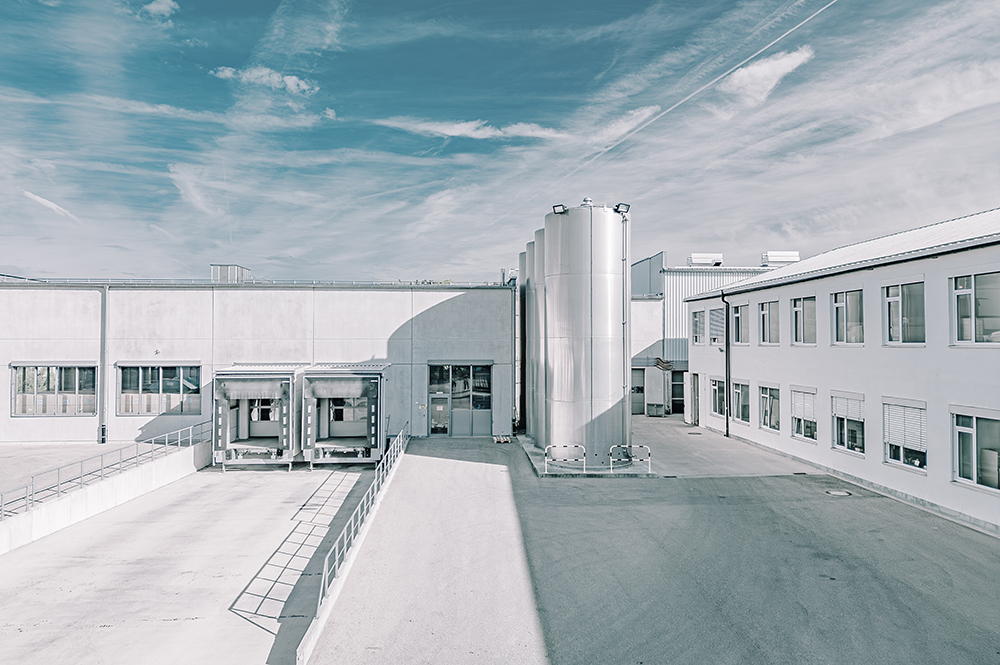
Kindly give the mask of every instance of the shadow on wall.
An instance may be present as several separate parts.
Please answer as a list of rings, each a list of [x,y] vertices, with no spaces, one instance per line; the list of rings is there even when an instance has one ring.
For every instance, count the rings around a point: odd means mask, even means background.
[[[316,363],[386,362],[391,365],[386,375],[385,412],[391,416],[387,435],[391,435],[409,419],[414,436],[424,436],[428,433],[427,409],[418,409],[414,404],[426,404],[428,392],[427,360],[488,361],[505,364],[510,362],[511,329],[504,323],[511,317],[509,292],[505,291],[487,291],[491,294],[503,293],[495,299],[501,304],[495,312],[484,312],[480,296],[456,290],[455,295],[422,311],[392,332],[387,341],[386,357],[360,356],[316,357]],[[213,376],[202,387],[202,414],[194,415],[169,413],[157,415],[141,427],[135,441],[143,441],[211,420]],[[497,377],[494,371],[492,409],[507,408],[506,400],[496,400],[500,380],[509,381],[509,376]],[[494,417],[494,433],[509,434],[503,427],[506,420]],[[274,362],[274,359],[244,358],[237,361],[243,363]],[[304,362],[309,359],[288,359],[287,362]],[[498,357],[502,348],[508,349],[504,357]]]

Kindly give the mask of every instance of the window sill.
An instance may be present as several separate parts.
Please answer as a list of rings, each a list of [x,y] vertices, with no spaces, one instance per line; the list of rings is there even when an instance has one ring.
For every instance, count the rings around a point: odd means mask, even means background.
[[[819,444],[817,439],[812,439],[799,435],[793,434],[790,435],[792,439],[803,442],[815,445]]]
[[[838,446],[833,446],[832,450],[838,453],[862,459],[866,459],[865,454]]]
[[[816,343],[802,342],[792,342],[789,346],[796,347],[814,348],[818,345]]]
[[[912,473],[918,475],[927,476],[926,468],[916,467],[891,460],[883,462],[883,465]]]
[[[11,414],[11,418],[73,418],[96,417],[97,413],[75,414]]]
[[[1000,342],[954,342],[948,345],[951,348],[987,348],[1000,349]]]
[[[889,342],[887,343],[883,343],[883,348],[926,348],[926,343],[919,343],[913,342],[909,343],[905,342]]]
[[[775,429],[764,426],[758,427],[759,431],[760,431],[776,435],[780,435],[780,429]]]
[[[761,342],[757,345],[763,347],[779,347],[781,343]]]
[[[720,414],[712,411],[708,411],[709,415],[720,419],[724,419],[725,418],[724,414]]]
[[[165,416],[172,417],[195,416],[202,416],[201,412],[183,412],[179,413],[173,412],[145,413],[118,413],[114,414],[118,417],[152,417]]]
[[[732,418],[734,419],[731,419],[731,423],[737,424],[748,427],[750,426],[750,422],[748,421],[744,421],[740,419],[736,418]]]
[[[965,488],[981,492],[990,496],[996,497],[1000,496],[1000,490],[979,484],[963,479],[953,479],[951,482],[952,485],[956,485]]]
[[[849,348],[863,348],[865,343],[832,342],[830,347]]]
[[[749,342],[732,342],[731,345],[734,346],[746,347],[750,346]]]

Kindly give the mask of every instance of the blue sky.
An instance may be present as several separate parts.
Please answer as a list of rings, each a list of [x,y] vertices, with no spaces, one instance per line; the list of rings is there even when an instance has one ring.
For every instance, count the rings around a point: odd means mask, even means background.
[[[849,0],[649,2],[367,2],[292,0],[4,0],[0,10],[0,273],[45,277],[208,277],[210,263],[240,263],[265,278],[494,280],[510,266],[554,203],[578,204],[586,195],[598,202],[632,204],[634,260],[665,250],[670,265],[682,265],[690,252],[725,252],[727,265],[757,265],[762,250],[797,249],[805,256],[847,243],[1000,206],[1000,4],[994,0]]]

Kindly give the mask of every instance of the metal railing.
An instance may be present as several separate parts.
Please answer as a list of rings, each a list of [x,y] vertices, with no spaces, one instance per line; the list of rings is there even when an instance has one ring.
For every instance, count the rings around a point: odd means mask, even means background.
[[[0,493],[0,520],[20,514],[32,509],[37,504],[143,464],[185,447],[211,439],[212,431],[211,420],[175,431],[149,438],[115,450],[32,475],[29,483]]]
[[[609,449],[610,465],[610,472],[613,473],[614,469],[613,465],[615,461],[624,462],[639,462],[646,461],[648,465],[648,469],[647,473],[651,473],[651,451],[649,447],[644,445],[614,445]],[[637,457],[633,457],[630,452],[634,449],[645,449],[647,453],[646,458]],[[626,456],[618,458],[613,457],[615,448],[623,449],[623,452]]]
[[[548,474],[547,467],[548,461],[569,462],[583,462],[583,472],[586,473],[586,449],[583,445],[574,444],[570,445],[550,445],[545,448],[544,453],[544,473]],[[554,448],[577,449],[583,450],[583,457],[561,457],[549,456],[549,451]]]
[[[366,519],[373,507],[379,492],[384,485],[392,468],[405,449],[410,439],[409,423],[407,421],[387,449],[385,457],[376,466],[374,480],[355,509],[324,559],[321,584],[317,606],[317,617],[328,593],[331,583],[336,579],[349,551]]]

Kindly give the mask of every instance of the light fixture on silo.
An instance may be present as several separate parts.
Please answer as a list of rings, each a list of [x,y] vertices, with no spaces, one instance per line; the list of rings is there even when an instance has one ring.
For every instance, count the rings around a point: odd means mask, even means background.
[[[626,213],[630,210],[630,205],[625,203],[618,203],[614,208],[614,212],[622,214]]]
[[[563,204],[553,205],[553,214],[563,214],[567,212],[568,208]]]

